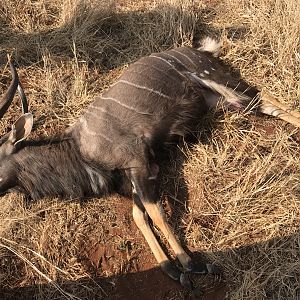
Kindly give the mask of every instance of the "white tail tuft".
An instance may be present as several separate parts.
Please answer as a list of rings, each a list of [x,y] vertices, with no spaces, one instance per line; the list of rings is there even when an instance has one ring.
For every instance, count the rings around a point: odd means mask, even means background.
[[[201,46],[197,49],[201,51],[206,51],[211,53],[214,55],[212,56],[218,57],[218,56],[220,52],[221,45],[220,41],[217,40],[213,38],[209,37],[205,37],[201,42]]]

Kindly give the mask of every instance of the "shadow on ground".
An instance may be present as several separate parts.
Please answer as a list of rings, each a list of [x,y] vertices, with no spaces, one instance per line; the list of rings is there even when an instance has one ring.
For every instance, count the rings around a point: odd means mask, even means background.
[[[18,300],[41,299],[41,295],[45,299],[101,299],[140,300],[185,299],[193,299],[194,297],[191,293],[182,290],[179,284],[173,281],[163,274],[159,268],[153,268],[146,271],[139,272],[93,280],[85,278],[78,281],[65,282],[59,285],[59,289],[50,284],[46,285],[38,285],[21,287],[14,289],[0,289],[0,298],[4,300]],[[203,290],[205,293],[202,299],[211,300],[224,299],[226,292],[226,288],[219,283],[214,285],[213,291],[211,287]]]
[[[82,280],[57,283],[55,282],[47,284],[19,287],[14,289],[2,287],[0,290],[0,298],[4,300],[16,300],[43,299],[94,299],[155,300],[168,300],[175,299],[177,300],[190,299],[217,300],[228,299],[229,287],[225,284],[226,278],[218,278],[211,275],[196,276],[192,277],[195,286],[201,287],[203,293],[200,297],[196,297],[191,293],[183,289],[178,283],[173,281],[162,273],[160,269],[156,267],[148,269],[148,270],[103,278],[82,278]],[[275,245],[286,243],[290,240],[294,241],[299,239],[299,231],[293,235],[289,237],[276,238],[264,243],[255,244],[216,253],[217,255],[225,257],[229,255],[235,256],[240,260],[247,259],[252,256],[257,259],[263,259],[272,261],[272,254],[269,250]],[[279,261],[283,262],[285,259],[285,253],[276,253],[276,258],[273,262]],[[274,296],[270,290],[266,296],[269,300]],[[291,295],[292,299],[297,299],[299,291],[295,291],[296,294]],[[300,275],[299,269],[294,275],[296,279]],[[203,254],[195,253],[192,255],[196,258]],[[242,272],[248,272],[252,270],[250,266]],[[292,261],[286,261],[288,266]],[[283,267],[282,265],[277,265],[279,269]]]

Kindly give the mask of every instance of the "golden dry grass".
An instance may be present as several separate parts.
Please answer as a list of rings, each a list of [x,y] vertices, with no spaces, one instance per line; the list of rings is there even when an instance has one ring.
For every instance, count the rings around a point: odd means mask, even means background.
[[[15,1],[3,0],[0,4],[0,34],[1,90],[5,91],[10,79],[5,57],[7,52],[13,52],[19,67],[20,76],[30,102],[30,108],[34,113],[37,126],[33,136],[48,136],[65,128],[74,121],[96,94],[108,87],[128,64],[139,57],[175,46],[192,44],[193,38],[207,33],[221,36],[224,47],[223,58],[239,69],[246,80],[262,88],[268,89],[282,101],[299,108],[300,83],[300,4],[294,0],[214,1],[103,1],[99,0],[81,1],[77,0],[61,1]],[[224,280],[228,286],[228,299],[299,299],[300,239],[299,138],[294,128],[268,118],[261,118],[227,113],[223,116],[212,114],[201,122],[198,143],[178,150],[163,176],[162,192],[164,203],[179,236],[192,251],[203,252],[207,259],[215,262],[222,268]],[[123,199],[117,196],[102,200],[92,199],[85,203],[47,199],[34,203],[26,202],[21,195],[11,194],[1,198],[0,223],[0,283],[2,289],[34,286],[35,299],[100,299],[112,293],[114,284],[118,284],[116,275],[134,271],[135,260],[142,265],[143,254],[150,252],[130,219],[130,210],[120,214]],[[108,246],[112,257],[110,268],[103,268],[93,261],[90,253],[99,244]],[[0,125],[2,133],[7,132],[10,123],[19,115],[19,104],[15,103]],[[165,299],[183,299],[184,293],[169,294]],[[96,280],[106,276],[111,283],[104,287]]]

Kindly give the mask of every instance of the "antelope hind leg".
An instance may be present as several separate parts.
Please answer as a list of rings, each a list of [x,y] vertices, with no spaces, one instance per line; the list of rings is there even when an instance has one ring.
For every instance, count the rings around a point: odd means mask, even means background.
[[[134,194],[137,200],[145,210],[152,220],[155,225],[160,229],[168,241],[185,271],[201,274],[212,273],[219,273],[217,268],[210,264],[195,264],[179,243],[172,230],[167,222],[165,214],[160,204],[158,203],[155,186],[156,181],[150,176],[138,176],[138,172],[132,173],[131,171],[130,176],[133,186]],[[143,233],[148,242],[147,236],[144,234],[145,229]],[[148,229],[147,233],[150,237],[150,233]],[[151,236],[153,233],[151,230]],[[158,243],[156,244],[160,247]],[[154,248],[157,249],[157,246]]]

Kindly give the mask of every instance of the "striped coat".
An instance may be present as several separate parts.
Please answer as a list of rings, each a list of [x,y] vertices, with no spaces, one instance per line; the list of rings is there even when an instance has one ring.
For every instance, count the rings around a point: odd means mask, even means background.
[[[132,168],[140,156],[142,160],[147,147],[151,153],[160,147],[163,143],[168,142],[176,135],[183,136],[187,133],[194,130],[202,114],[209,108],[214,107],[221,96],[225,97],[229,105],[240,107],[245,107],[256,94],[254,90],[247,85],[241,80],[234,80],[224,65],[209,52],[201,51],[188,47],[182,47],[144,57],[132,64],[110,88],[95,99],[86,112],[74,127],[74,133],[83,154],[91,159],[99,160],[108,168]],[[128,145],[135,145],[133,148]]]

